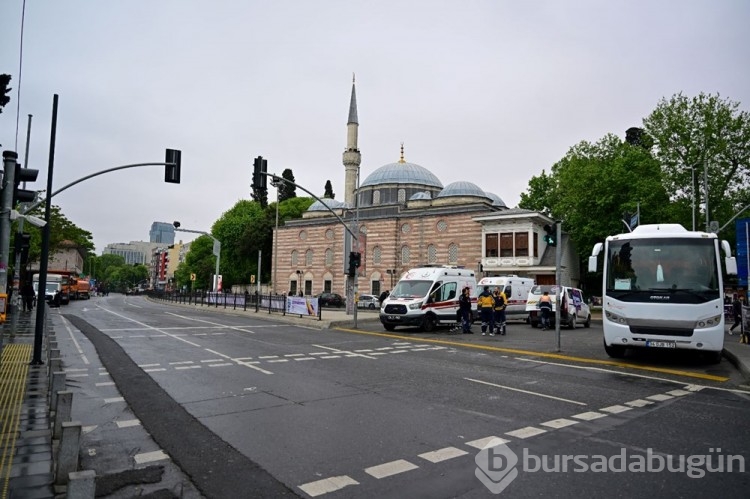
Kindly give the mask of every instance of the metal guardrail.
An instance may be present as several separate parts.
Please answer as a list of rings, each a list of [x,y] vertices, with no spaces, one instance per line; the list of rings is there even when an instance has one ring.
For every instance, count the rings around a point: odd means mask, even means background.
[[[174,303],[205,307],[221,308],[257,312],[266,311],[270,314],[275,313],[304,317],[304,315],[288,312],[286,295],[238,293],[204,292],[199,291],[186,293],[180,292],[148,291],[146,295],[152,298]],[[317,308],[317,316],[308,316],[321,321],[321,308]]]

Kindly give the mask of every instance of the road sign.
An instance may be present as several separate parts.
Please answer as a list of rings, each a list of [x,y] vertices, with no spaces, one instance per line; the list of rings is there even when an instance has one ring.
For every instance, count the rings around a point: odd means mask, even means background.
[[[255,284],[256,280],[256,276],[255,275],[251,275],[250,282],[251,284]]]
[[[195,273],[191,273],[190,275],[190,279],[191,281],[195,281],[196,279],[196,275]]]

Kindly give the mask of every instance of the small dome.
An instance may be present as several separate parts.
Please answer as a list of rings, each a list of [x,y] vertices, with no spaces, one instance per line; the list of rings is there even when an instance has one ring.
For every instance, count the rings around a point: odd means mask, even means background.
[[[446,186],[436,197],[440,198],[462,196],[472,196],[486,198],[490,197],[480,188],[474,183],[466,181],[457,181]]]
[[[423,192],[418,192],[412,195],[409,200],[428,200],[432,199],[432,197],[430,193],[426,191],[421,191]]]
[[[506,207],[507,209],[507,206],[501,198],[496,194],[489,192],[485,192],[486,196],[492,199],[493,201],[492,205],[495,206]]]
[[[359,187],[372,186],[386,184],[415,184],[442,188],[443,186],[439,179],[432,173],[422,166],[404,161],[388,164],[380,167],[370,174]]]
[[[335,209],[346,208],[347,204],[344,202],[329,198],[322,198],[323,203],[316,200],[306,211],[328,211],[328,208]]]

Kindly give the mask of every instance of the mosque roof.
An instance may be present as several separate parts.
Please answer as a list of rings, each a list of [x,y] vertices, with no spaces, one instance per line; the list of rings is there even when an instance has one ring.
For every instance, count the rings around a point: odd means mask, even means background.
[[[443,186],[439,179],[431,172],[425,168],[416,164],[403,161],[384,165],[380,167],[373,172],[362,182],[361,187],[373,186],[385,184],[415,184],[442,188]]]
[[[466,181],[456,181],[446,186],[435,198],[441,198],[459,196],[473,196],[487,198],[491,198],[485,192],[474,183]]]
[[[306,211],[328,211],[328,208],[335,209],[346,208],[348,207],[347,203],[333,199],[329,198],[322,198],[321,201],[315,201]]]
[[[489,192],[485,192],[486,196],[492,199],[493,201],[493,206],[508,207],[505,203],[497,194]]]

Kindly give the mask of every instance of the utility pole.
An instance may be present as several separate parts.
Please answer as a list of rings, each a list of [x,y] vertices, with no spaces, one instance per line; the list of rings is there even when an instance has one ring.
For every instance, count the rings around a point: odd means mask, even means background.
[[[556,242],[557,242],[555,255],[556,267],[556,283],[557,287],[556,300],[555,328],[557,347],[557,351],[561,352],[561,333],[560,329],[561,323],[561,312],[562,292],[563,290],[561,280],[561,258],[562,254],[561,225],[562,221],[555,221],[556,229]]]

